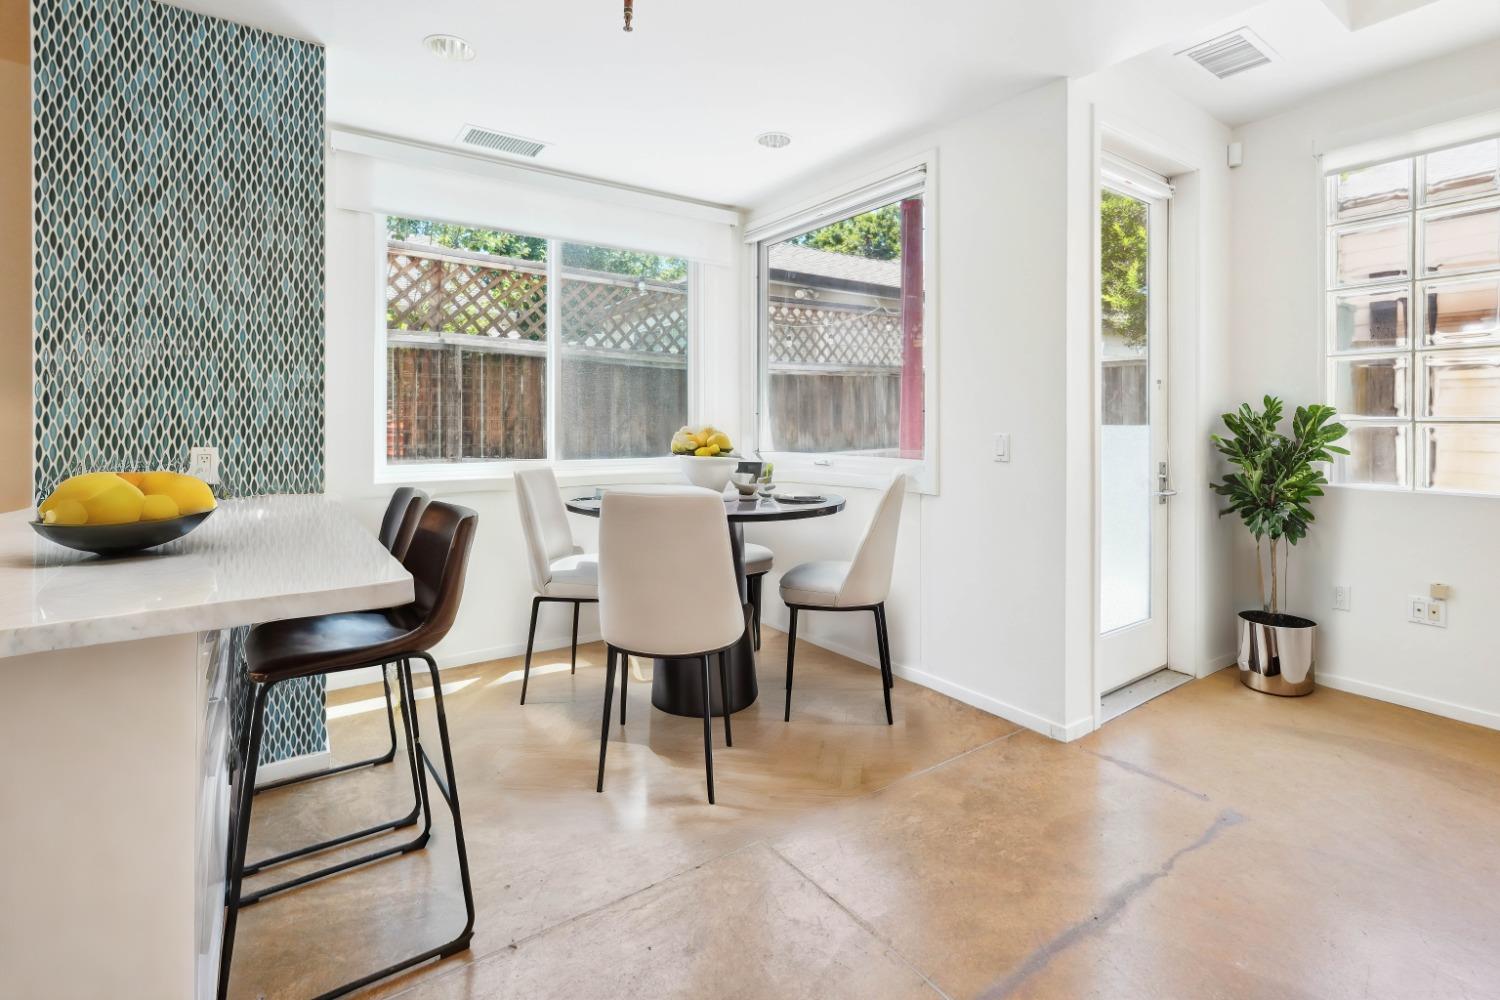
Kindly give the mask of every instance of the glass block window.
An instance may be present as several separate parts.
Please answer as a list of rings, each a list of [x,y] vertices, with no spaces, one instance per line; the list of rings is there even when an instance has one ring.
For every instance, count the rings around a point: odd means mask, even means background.
[[[1327,398],[1350,428],[1349,456],[1334,463],[1333,481],[1344,484],[1440,492],[1500,494],[1500,136],[1335,173],[1327,176],[1326,306]]]

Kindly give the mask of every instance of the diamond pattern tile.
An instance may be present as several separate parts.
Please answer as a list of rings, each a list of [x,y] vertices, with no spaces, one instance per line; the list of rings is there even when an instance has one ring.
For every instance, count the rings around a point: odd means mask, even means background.
[[[192,445],[217,446],[227,493],[322,492],[324,445],[324,53],[320,47],[147,0],[33,0],[35,219],[34,339],[35,491],[41,497],[66,475],[99,468],[183,468]],[[321,681],[275,695],[275,739],[267,744],[268,760],[315,751],[325,746]]]

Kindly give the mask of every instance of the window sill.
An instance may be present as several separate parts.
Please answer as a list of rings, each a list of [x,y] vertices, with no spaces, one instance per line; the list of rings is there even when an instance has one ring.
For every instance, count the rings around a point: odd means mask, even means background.
[[[892,459],[884,460],[833,458],[834,466],[817,465],[810,456],[763,452],[762,457],[774,464],[774,478],[779,483],[791,483],[818,486],[884,490],[896,472],[905,472],[908,477],[908,492],[926,495],[938,495],[934,463]]]

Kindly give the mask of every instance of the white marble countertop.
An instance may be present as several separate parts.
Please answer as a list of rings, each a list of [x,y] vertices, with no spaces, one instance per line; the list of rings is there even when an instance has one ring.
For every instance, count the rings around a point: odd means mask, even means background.
[[[396,606],[412,601],[413,579],[372,533],[336,502],[322,496],[270,496],[222,501],[213,515],[186,537],[137,555],[105,559],[62,547],[42,538],[29,526],[33,510],[0,514],[0,657],[217,629],[293,617]]]

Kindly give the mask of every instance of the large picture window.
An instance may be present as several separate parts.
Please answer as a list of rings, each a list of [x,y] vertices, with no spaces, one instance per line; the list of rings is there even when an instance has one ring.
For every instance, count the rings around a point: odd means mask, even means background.
[[[691,267],[684,259],[424,220],[393,217],[386,219],[386,460],[392,464],[636,458],[663,456],[666,437],[687,421]]]
[[[923,181],[919,173],[908,184],[785,235],[760,242],[760,446],[763,452],[825,457],[818,463],[839,466],[829,455],[858,460],[923,460],[926,454],[926,363],[924,357],[925,282]]]
[[[1346,444],[1352,453],[1335,463],[1333,481],[1346,484],[1446,492],[1500,494],[1500,137],[1333,173],[1327,177],[1327,396],[1351,431]]]

